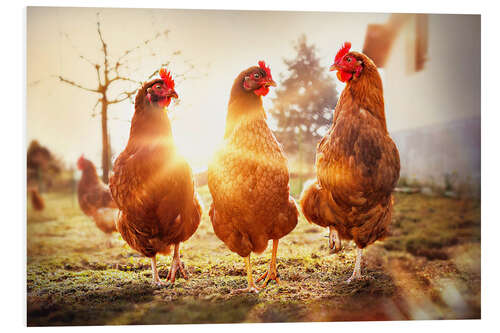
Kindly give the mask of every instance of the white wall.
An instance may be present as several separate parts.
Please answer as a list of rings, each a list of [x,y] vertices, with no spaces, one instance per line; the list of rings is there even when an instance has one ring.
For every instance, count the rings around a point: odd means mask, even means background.
[[[419,72],[408,72],[409,63],[414,61],[413,44],[415,19],[408,21],[396,40],[383,72],[383,76],[388,127],[399,148],[401,157],[401,176],[425,182],[443,183],[444,175],[455,172],[459,175],[460,182],[466,182],[479,189],[480,181],[480,17],[476,15],[429,15],[429,40],[428,59],[423,70]]]

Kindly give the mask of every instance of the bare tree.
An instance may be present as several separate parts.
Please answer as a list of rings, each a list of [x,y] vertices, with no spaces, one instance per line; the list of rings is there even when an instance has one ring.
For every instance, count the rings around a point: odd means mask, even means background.
[[[97,13],[97,30],[101,46],[102,58],[101,62],[94,62],[80,53],[79,57],[93,67],[97,75],[97,86],[92,88],[83,85],[73,80],[66,78],[61,75],[57,76],[60,81],[75,87],[98,95],[98,99],[93,109],[95,110],[100,103],[101,126],[102,136],[102,180],[108,184],[111,163],[110,140],[108,129],[108,109],[110,105],[116,104],[132,98],[140,87],[141,83],[122,73],[121,68],[129,68],[128,63],[128,56],[141,48],[146,46],[163,35],[168,35],[168,29],[161,33],[159,32],[149,39],[145,40],[133,47],[125,51],[122,55],[115,59],[110,56],[108,44],[103,37],[101,26],[101,22],[99,13]],[[123,91],[114,98],[110,98],[110,89],[118,82],[128,82],[134,84],[135,88]],[[170,55],[174,56],[179,55],[180,51],[176,50]],[[158,70],[149,76],[150,78],[159,72]],[[168,66],[169,62],[161,64],[161,66]],[[184,73],[183,77],[186,77]]]

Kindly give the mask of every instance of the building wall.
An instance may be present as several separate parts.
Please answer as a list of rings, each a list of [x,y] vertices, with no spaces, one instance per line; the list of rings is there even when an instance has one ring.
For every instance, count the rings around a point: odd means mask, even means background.
[[[445,173],[457,172],[463,181],[470,181],[477,185],[480,181],[480,64],[481,60],[480,45],[480,15],[429,15],[429,40],[428,59],[422,71],[414,72],[415,40],[415,16],[411,17],[405,24],[394,43],[385,67],[382,71],[387,119],[389,131],[394,135],[399,147],[402,161],[402,175],[419,180],[431,180],[442,182]]]

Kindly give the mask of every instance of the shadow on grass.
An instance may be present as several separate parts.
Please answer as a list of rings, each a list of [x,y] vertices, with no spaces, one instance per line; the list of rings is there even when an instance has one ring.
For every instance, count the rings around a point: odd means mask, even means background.
[[[53,296],[44,297],[36,296],[28,297],[28,326],[65,326],[147,324],[175,324],[220,323],[237,323],[245,321],[249,312],[259,301],[258,296],[248,295],[233,297],[229,299],[207,300],[201,300],[194,297],[185,297],[171,301],[156,297],[154,288],[135,289],[124,288],[120,290],[92,292],[86,292],[85,297],[71,297],[66,300]],[[277,317],[270,314],[270,319],[276,317],[274,321],[281,321],[283,317]]]
[[[28,295],[27,314],[27,322],[28,326],[58,326],[81,325],[103,325],[124,311],[130,311],[138,304],[152,301],[154,288],[148,284],[136,284],[122,288],[111,288],[92,290],[88,290],[84,287],[71,293],[52,291],[40,294]]]

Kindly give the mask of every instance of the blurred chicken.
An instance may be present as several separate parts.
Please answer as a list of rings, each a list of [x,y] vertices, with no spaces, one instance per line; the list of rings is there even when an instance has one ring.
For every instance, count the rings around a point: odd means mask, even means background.
[[[234,252],[245,258],[248,282],[248,288],[239,290],[245,292],[258,292],[259,288],[253,281],[250,257],[251,252],[261,253],[266,249],[269,240],[273,239],[273,249],[269,270],[257,280],[265,279],[262,286],[266,286],[270,279],[279,283],[279,276],[276,265],[276,258],[279,239],[291,232],[297,224],[298,212],[295,202],[289,195],[289,176],[286,159],[280,145],[266,123],[266,117],[261,98],[269,92],[269,86],[276,86],[269,69],[262,60],[258,66],[251,67],[241,72],[235,80],[231,91],[226,122],[226,127],[223,145],[219,148],[209,166],[208,173],[208,185],[213,198],[210,215],[215,234]]]
[[[199,226],[202,210],[194,186],[192,171],[186,160],[178,154],[172,134],[171,125],[166,109],[172,98],[177,98],[174,81],[169,73],[163,69],[159,71],[161,78],[145,83],[135,97],[135,112],[132,120],[129,139],[126,147],[114,163],[113,174],[110,180],[110,186],[113,197],[121,211],[117,226],[124,240],[134,249],[151,259],[154,284],[163,285],[159,278],[156,261],[156,253],[167,254],[174,245],[174,254],[167,280],[172,284],[175,280],[176,272],[180,271],[183,277],[188,278],[180,258],[180,243],[184,242],[192,236]]]
[[[82,171],[82,175],[78,185],[78,199],[81,210],[88,216],[92,218],[99,229],[105,233],[108,237],[107,245],[111,247],[111,235],[116,229],[115,223],[118,216],[118,209],[112,198],[108,186],[103,183],[98,176],[96,169],[93,163],[82,155],[77,162],[78,169]]]
[[[49,188],[52,183],[52,180],[61,173],[61,168],[60,163],[48,149],[40,144],[37,140],[32,140],[27,151],[27,190],[33,208],[38,211],[44,210],[45,206],[44,200],[40,193],[40,192],[45,191]]]
[[[300,201],[303,213],[308,221],[330,229],[330,249],[341,250],[341,239],[354,240],[357,246],[357,253],[354,271],[348,282],[361,276],[362,249],[387,235],[392,213],[392,193],[399,178],[400,164],[398,150],[388,133],[386,124],[382,83],[377,69],[372,60],[363,54],[349,50],[351,45],[347,41],[339,51],[330,70],[336,70],[338,79],[346,84],[334,112],[333,123],[326,135],[317,146],[316,161],[317,180],[313,183],[305,186]]]
[[[35,210],[40,211],[44,210],[45,206],[45,203],[38,190],[36,187],[29,187],[28,190],[29,195],[31,200],[32,206]]]

